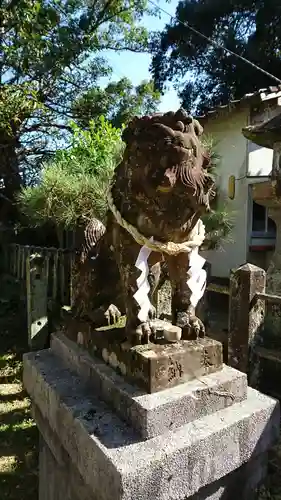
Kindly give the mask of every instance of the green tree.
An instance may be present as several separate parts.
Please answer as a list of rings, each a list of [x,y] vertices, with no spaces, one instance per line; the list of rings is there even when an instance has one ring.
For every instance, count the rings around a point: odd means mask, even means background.
[[[86,224],[91,218],[96,217],[104,222],[107,209],[107,200],[106,196],[116,165],[120,162],[125,146],[121,138],[122,129],[113,127],[103,116],[95,121],[91,121],[88,130],[83,130],[72,122],[71,127],[73,134],[71,147],[57,152],[50,162],[43,169],[41,182],[36,186],[23,188],[18,196],[19,206],[29,225],[35,227],[40,227],[50,224],[56,228],[58,235],[62,229],[73,229]],[[214,248],[220,245],[223,240],[227,239],[232,229],[232,222],[226,204],[216,198],[212,205],[212,212],[204,216],[207,235],[205,248]],[[216,152],[216,146],[211,137],[204,137],[204,144],[211,157],[211,165],[210,172],[215,178],[219,167],[219,158]]]
[[[281,0],[181,0],[178,5],[175,18],[166,26],[164,30],[154,41],[153,45],[154,55],[152,65],[152,71],[157,88],[163,90],[167,81],[181,81],[178,87],[180,97],[185,108],[200,112],[218,105],[227,103],[231,99],[240,98],[246,93],[276,84],[274,80],[244,62],[204,40],[181,23],[187,23],[205,35],[221,45],[241,55],[272,74],[281,79]]]
[[[30,186],[22,189],[17,198],[21,211],[27,219],[30,226],[39,227],[50,223],[56,228],[58,232],[62,229],[72,229],[80,225],[84,226],[91,218],[96,217],[103,221],[107,207],[106,194],[116,165],[120,161],[124,146],[121,137],[122,130],[115,128],[101,116],[96,122],[90,121],[89,130],[82,130],[72,122],[71,127],[73,135],[70,149],[57,151],[53,158],[44,166],[39,184],[34,187]]]
[[[202,219],[205,225],[206,233],[206,238],[202,248],[207,249],[215,249],[221,247],[222,243],[231,240],[231,233],[233,229],[233,214],[229,209],[228,201],[222,197],[216,181],[218,176],[220,165],[220,157],[217,152],[217,144],[211,135],[204,135],[202,141],[203,145],[210,157],[210,165],[208,171],[215,181],[215,195],[211,203],[211,211],[203,215]]]
[[[145,28],[139,24],[143,14],[151,11],[146,0],[108,0],[104,2],[97,1],[69,0],[2,0],[0,7],[0,151],[1,155],[0,170],[0,187],[2,196],[12,200],[22,184],[31,181],[40,162],[45,159],[64,143],[70,131],[67,121],[72,117],[72,102],[97,82],[99,77],[110,74],[110,68],[101,54],[103,50],[131,50],[136,52],[148,50],[148,34]]]
[[[159,106],[161,97],[160,92],[155,91],[153,82],[144,81],[135,88],[128,78],[122,78],[120,81],[109,83],[105,88],[97,87],[91,89],[76,100],[73,104],[73,114],[79,125],[83,128],[87,127],[91,119],[95,119],[102,114],[111,122],[114,127],[120,127],[128,122],[133,116],[149,114],[155,112]]]

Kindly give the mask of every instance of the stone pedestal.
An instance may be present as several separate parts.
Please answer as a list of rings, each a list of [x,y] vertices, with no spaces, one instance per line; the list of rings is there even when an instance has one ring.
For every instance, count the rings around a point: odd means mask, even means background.
[[[91,324],[85,321],[72,319],[71,328],[66,329],[67,337],[83,347],[110,366],[118,373],[122,375],[132,383],[136,384],[146,392],[151,393],[181,384],[197,377],[216,372],[222,368],[223,360],[222,347],[221,343],[207,337],[201,338],[196,341],[181,340],[175,343],[167,343],[162,337],[156,343],[150,342],[149,344],[133,346],[126,340],[124,328],[107,328],[93,329]],[[163,322],[156,320],[158,324]]]
[[[267,452],[279,435],[279,407],[276,401],[247,387],[246,375],[226,366],[214,373],[196,377],[185,383],[151,394],[125,380],[113,367],[94,357],[62,334],[56,334],[52,340],[51,349],[24,355],[24,384],[32,399],[34,416],[39,428],[41,438],[40,461],[40,489],[39,500],[235,500],[249,500],[255,497],[255,490],[266,473]]]

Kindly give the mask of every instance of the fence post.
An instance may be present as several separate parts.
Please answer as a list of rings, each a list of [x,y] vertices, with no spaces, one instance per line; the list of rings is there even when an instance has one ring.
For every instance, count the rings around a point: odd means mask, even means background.
[[[14,244],[13,247],[13,253],[12,270],[12,275],[15,279],[16,277],[17,261],[17,244]]]
[[[254,347],[260,339],[260,331],[264,319],[265,305],[263,300],[255,298],[256,294],[265,292],[266,278],[266,274],[264,270],[254,265],[247,263],[231,273],[230,280],[228,344],[228,363],[230,366],[248,374],[254,385],[256,385],[255,380],[259,376],[256,372],[258,368],[255,364]],[[248,381],[252,385],[251,380]]]
[[[30,348],[41,349],[45,347],[48,339],[48,322],[47,305],[48,283],[48,259],[45,258],[43,254],[34,253],[30,255],[30,252],[27,252],[26,261],[26,281],[27,303],[28,342]]]

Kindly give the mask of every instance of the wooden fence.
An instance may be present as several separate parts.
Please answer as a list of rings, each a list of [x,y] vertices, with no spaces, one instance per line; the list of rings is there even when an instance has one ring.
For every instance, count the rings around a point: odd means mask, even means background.
[[[71,307],[72,285],[71,281],[74,253],[68,250],[49,247],[24,246],[17,244],[10,244],[3,248],[4,269],[16,279],[21,282],[22,290],[24,296],[26,300],[27,314],[28,340],[30,348],[41,348],[45,346],[48,340],[48,337],[54,327],[54,321],[59,315],[62,307]]]

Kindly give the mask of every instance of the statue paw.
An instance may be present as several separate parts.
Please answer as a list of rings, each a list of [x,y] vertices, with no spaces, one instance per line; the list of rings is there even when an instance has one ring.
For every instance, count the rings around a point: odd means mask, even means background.
[[[188,313],[178,313],[176,325],[182,328],[183,333],[183,337],[182,338],[188,339],[192,339],[196,338],[198,340],[199,337],[205,337],[205,327],[203,323],[200,319],[195,316],[189,316]]]
[[[189,322],[190,326],[189,327],[191,331],[192,335],[193,333],[196,335],[196,339],[205,337],[205,327],[203,323],[200,319],[195,316],[191,316],[193,317],[190,317]]]
[[[148,344],[152,335],[155,336],[156,331],[153,325],[149,322],[144,322],[139,325],[136,329],[134,337],[134,341],[135,345],[146,344]]]
[[[120,319],[121,315],[121,313],[117,307],[113,304],[111,304],[106,311],[104,315],[107,320],[108,324],[108,325],[112,325],[116,323]]]

